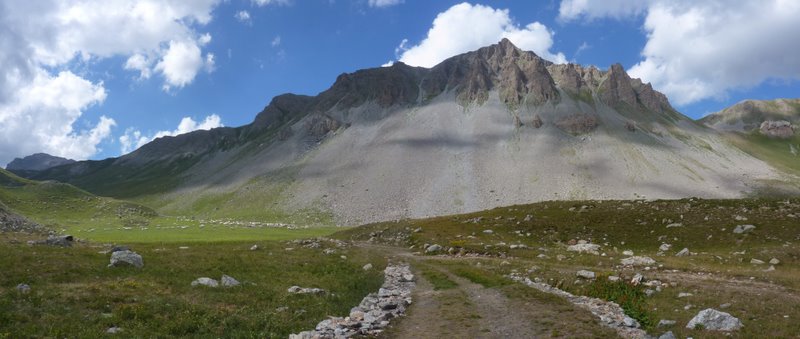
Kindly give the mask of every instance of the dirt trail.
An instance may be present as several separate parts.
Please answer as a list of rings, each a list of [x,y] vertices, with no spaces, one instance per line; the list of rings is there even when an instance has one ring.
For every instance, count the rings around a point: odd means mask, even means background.
[[[385,338],[545,338],[556,337],[616,337],[615,332],[599,324],[589,312],[576,308],[560,298],[540,293],[521,285],[512,285],[502,288],[487,288],[455,274],[444,265],[438,264],[435,257],[416,256],[401,248],[369,244],[361,245],[379,251],[392,260],[410,262],[417,278],[417,285],[413,294],[413,302],[406,316],[392,321],[390,328],[380,337]],[[442,273],[458,286],[447,289],[435,290],[433,284],[425,278],[421,271],[421,267]],[[510,297],[505,294],[516,289],[518,296]]]

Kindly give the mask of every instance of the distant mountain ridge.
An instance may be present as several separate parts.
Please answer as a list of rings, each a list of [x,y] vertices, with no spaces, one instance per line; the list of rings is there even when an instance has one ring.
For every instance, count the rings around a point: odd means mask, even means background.
[[[19,175],[29,176],[41,171],[54,167],[67,164],[75,163],[75,160],[54,156],[44,153],[35,153],[37,154],[30,155],[23,158],[16,158],[6,165],[6,170],[8,170]]]
[[[556,65],[506,41],[453,57],[429,69],[397,63],[389,67],[367,69],[340,75],[329,89],[315,96],[288,94],[276,96],[250,124],[236,128],[222,128],[157,139],[126,155],[101,161],[86,161],[55,167],[36,174],[34,178],[63,180],[100,195],[129,198],[161,207],[163,212],[223,217],[279,219],[301,214],[304,222],[328,221],[343,224],[457,213],[543,200],[580,199],[676,198],[689,196],[736,197],[755,192],[768,183],[783,183],[796,190],[796,179],[741,151],[716,132],[674,110],[665,96],[637,79],[631,79],[619,63],[605,71],[573,64]]]

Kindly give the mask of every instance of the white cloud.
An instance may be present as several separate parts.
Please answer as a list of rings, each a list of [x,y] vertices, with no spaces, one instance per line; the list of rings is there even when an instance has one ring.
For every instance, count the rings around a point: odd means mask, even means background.
[[[449,57],[499,42],[503,38],[508,38],[518,47],[525,50],[531,50],[544,58],[557,63],[566,63],[566,59],[563,53],[554,53],[550,52],[553,42],[553,33],[545,26],[537,21],[522,27],[513,22],[507,9],[494,9],[488,6],[460,3],[437,15],[424,40],[417,45],[406,48],[407,40],[403,41],[396,51],[401,53],[399,60],[410,65],[416,66],[431,67]]]
[[[99,121],[95,126],[78,131],[73,126],[86,108],[103,102],[107,95],[102,83],[92,83],[68,71],[62,71],[54,77],[45,71],[38,69],[30,82],[17,90],[14,97],[0,104],[0,163],[6,163],[14,157],[27,155],[37,152],[45,152],[54,155],[76,159],[83,159],[96,153],[100,142],[110,137],[111,127],[115,125],[115,121],[105,116],[100,117]]]
[[[234,16],[237,20],[243,23],[250,24],[251,22],[251,17],[248,11],[244,10],[240,10],[242,11],[237,12]]]
[[[205,59],[202,57],[200,49],[196,43],[192,41],[173,41],[169,41],[169,47],[160,62],[155,66],[155,70],[159,71],[164,75],[165,79],[164,89],[169,90],[173,87],[179,88],[191,83],[200,69],[204,68],[208,71],[213,70],[214,64],[214,58],[213,54],[207,54]]]
[[[281,43],[281,36],[279,35],[272,40],[271,45],[272,47],[276,47],[280,45]]]
[[[643,59],[629,70],[631,75],[652,83],[655,88],[665,93],[675,104],[682,105],[710,98],[723,99],[730,91],[750,88],[771,80],[800,80],[800,46],[797,42],[797,34],[800,30],[800,2],[787,0],[711,1],[678,1],[652,0],[647,3],[644,25],[648,40],[641,53]],[[588,7],[578,11],[576,17],[583,15],[592,17],[632,15],[637,12],[628,7],[605,11]]]
[[[256,5],[261,7],[269,5],[288,5],[292,2],[289,0],[252,0],[252,3]]]
[[[600,1],[594,0],[562,0],[559,9],[559,19],[567,21],[574,20],[581,18],[592,19],[606,17],[621,18],[642,13],[647,9],[648,5],[653,0],[604,0]]]
[[[369,7],[388,7],[396,5],[401,4],[405,1],[403,0],[369,0],[368,3]]]
[[[197,130],[208,130],[219,127],[223,127],[220,116],[213,114],[206,117],[203,121],[199,123],[190,117],[184,117],[180,122],[176,129],[171,131],[159,131],[150,136],[145,136],[140,131],[133,128],[126,129],[125,134],[120,137],[119,141],[121,145],[121,152],[125,154],[137,149],[151,141],[164,136],[174,136],[191,132]]]
[[[88,61],[119,56],[125,60],[122,68],[136,72],[141,80],[150,78],[155,74],[161,74],[168,85],[174,86],[170,81],[178,81],[184,85],[194,80],[187,78],[186,66],[164,61],[164,56],[171,52],[167,46],[170,41],[192,42],[198,50],[210,40],[210,35],[199,35],[194,29],[210,22],[212,10],[220,0],[127,0],[105,1],[81,0],[42,0],[38,1],[0,1],[0,81],[0,107],[3,122],[0,128],[0,161],[41,151],[81,159],[91,156],[97,152],[99,143],[108,136],[115,120],[102,116],[96,126],[76,126],[85,108],[103,103],[106,93],[102,81],[92,81],[84,78],[83,73],[68,71],[78,61]],[[213,55],[206,53],[206,57],[193,65],[200,69],[213,68]],[[29,99],[32,93],[47,93],[47,98]],[[18,131],[26,131],[31,134],[23,138]],[[162,64],[162,68],[154,69],[156,64]]]

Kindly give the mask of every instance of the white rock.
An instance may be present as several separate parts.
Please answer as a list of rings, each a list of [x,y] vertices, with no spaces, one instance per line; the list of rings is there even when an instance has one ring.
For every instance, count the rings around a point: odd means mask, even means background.
[[[671,244],[663,243],[659,246],[659,250],[662,251],[667,252],[665,251],[671,250],[669,249],[673,246]]]
[[[608,280],[612,282],[616,282],[620,280],[620,277],[618,276],[610,276],[609,275]]]
[[[200,277],[192,282],[190,286],[198,286],[198,285],[210,287],[215,288],[219,286],[219,284],[216,280],[206,277]]]
[[[625,258],[621,260],[621,264],[623,265],[630,266],[642,266],[653,265],[657,262],[655,260],[649,257],[643,256],[635,256],[633,257]]]
[[[776,265],[780,264],[780,260],[776,258],[773,258],[768,262],[772,265]]]
[[[601,247],[600,245],[587,243],[579,243],[575,245],[568,246],[567,251],[582,253],[588,253],[596,255],[599,255],[599,250]]]
[[[658,327],[667,327],[672,326],[676,324],[676,321],[674,320],[667,320],[664,319],[660,320],[657,326]]]
[[[670,223],[672,224],[669,224],[665,227],[668,228],[683,227],[683,224],[681,223]]]
[[[676,254],[675,256],[680,257],[686,256],[690,255],[690,250],[689,252],[688,248],[685,248],[683,249],[677,253]]]
[[[687,329],[694,329],[700,325],[701,325],[703,329],[709,330],[726,331],[734,331],[740,329],[743,325],[739,319],[728,313],[715,310],[715,309],[708,308],[699,312],[694,318],[692,318],[686,326]]]
[[[633,256],[634,254],[634,252],[630,250],[625,250],[624,252],[623,250],[623,255],[628,256]]]
[[[250,250],[253,251],[255,251],[259,249],[259,246],[257,244],[253,244],[255,245],[251,246]]]
[[[442,250],[442,246],[441,246],[437,244],[434,244],[429,246],[425,249],[425,253],[434,253],[438,252]]]
[[[374,266],[370,263],[365,264],[362,268],[362,269],[366,271],[367,271],[372,269],[373,267]]]
[[[758,265],[765,264],[765,262],[761,260],[754,258],[752,258],[750,262],[752,264]]]
[[[576,274],[578,277],[586,279],[595,279],[596,275],[595,272],[587,270],[578,270]]]
[[[693,294],[684,292],[682,292],[678,294],[678,298],[683,298],[691,296],[693,296]]]
[[[493,234],[493,230],[487,229],[488,230],[484,230],[483,233],[488,234]]]
[[[644,277],[642,275],[638,273],[637,272],[631,280],[631,284],[635,286],[639,285],[642,281]]]
[[[108,328],[106,332],[108,334],[115,334],[119,333],[123,331],[122,328],[114,326],[109,328]]]
[[[127,250],[123,251],[119,251],[113,252],[110,261],[109,267],[132,266],[139,268],[143,268],[143,261],[142,256],[134,252]]]
[[[239,286],[241,283],[239,281],[232,277],[227,275],[222,275],[221,280],[221,285],[224,287],[232,287]]]
[[[733,233],[738,234],[748,233],[749,232],[756,228],[756,226],[748,224],[746,225],[738,225],[734,228]]]

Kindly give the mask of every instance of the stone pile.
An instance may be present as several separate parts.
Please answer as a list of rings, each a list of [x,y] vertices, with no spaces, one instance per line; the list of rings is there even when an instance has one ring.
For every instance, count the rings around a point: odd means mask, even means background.
[[[415,285],[415,277],[411,272],[408,264],[391,264],[384,270],[385,278],[384,283],[377,293],[372,293],[366,296],[359,305],[353,308],[347,317],[334,317],[321,321],[314,330],[290,335],[290,339],[344,338],[356,336],[376,336],[389,324],[390,319],[403,315],[411,302],[411,293]]]
[[[583,296],[577,296],[570,293],[543,283],[533,281],[529,278],[518,274],[511,274],[508,278],[544,292],[556,295],[566,299],[573,304],[588,310],[594,315],[599,318],[601,323],[615,330],[622,338],[650,338],[645,331],[640,328],[640,324],[634,319],[624,314],[623,309],[616,303],[594,298]]]

